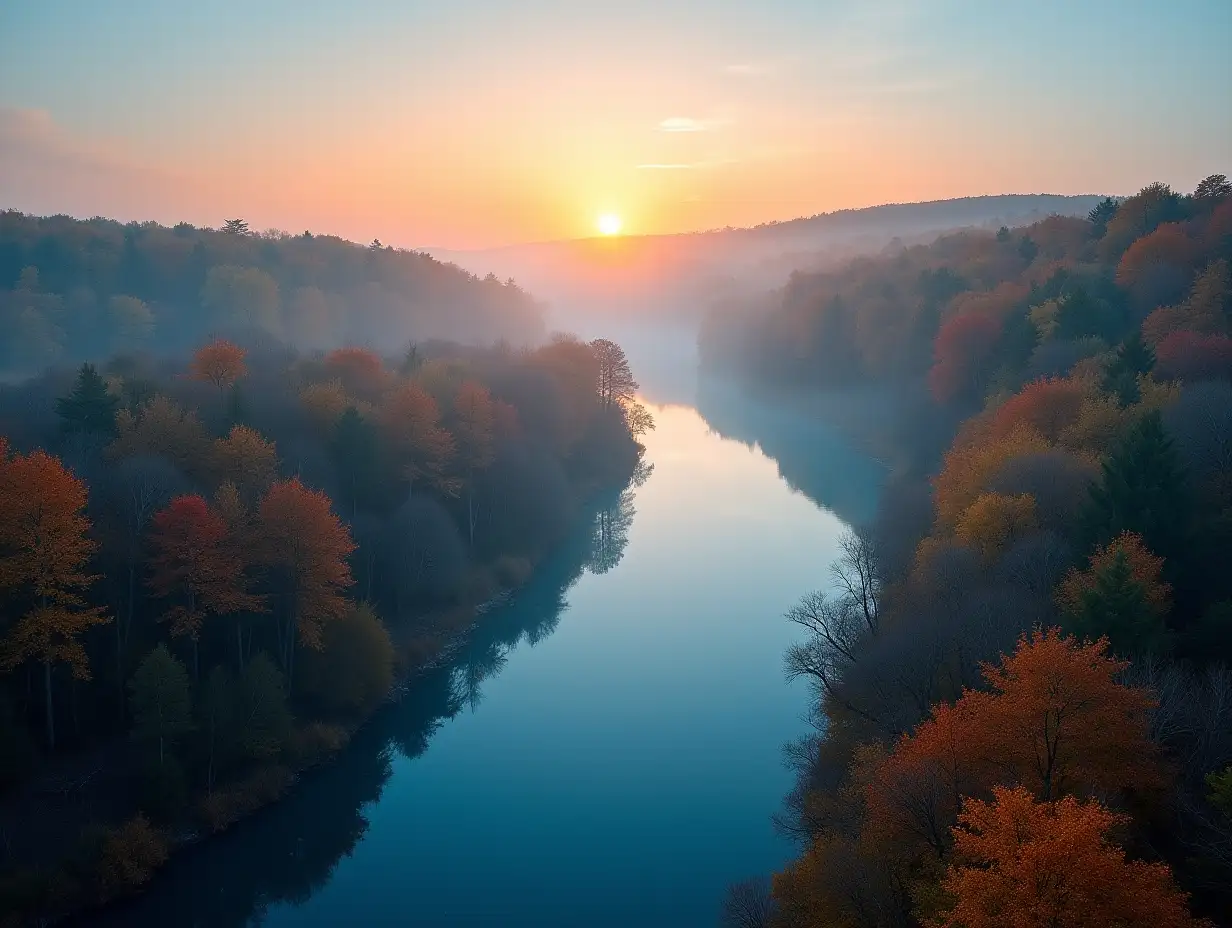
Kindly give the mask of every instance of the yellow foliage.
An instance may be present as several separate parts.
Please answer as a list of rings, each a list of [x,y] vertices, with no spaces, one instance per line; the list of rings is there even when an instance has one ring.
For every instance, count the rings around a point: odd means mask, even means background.
[[[990,561],[1015,541],[1036,530],[1037,524],[1035,499],[1029,494],[1016,494],[984,493],[977,498],[960,517],[955,530],[956,537],[964,544],[979,552],[986,561]]]
[[[1019,426],[997,440],[977,443],[964,447],[954,447],[946,455],[942,470],[933,481],[938,519],[942,528],[952,530],[968,507],[981,495],[988,483],[1001,469],[1007,461],[1020,456],[1047,451],[1050,447],[1048,441],[1035,430],[1027,426]]]

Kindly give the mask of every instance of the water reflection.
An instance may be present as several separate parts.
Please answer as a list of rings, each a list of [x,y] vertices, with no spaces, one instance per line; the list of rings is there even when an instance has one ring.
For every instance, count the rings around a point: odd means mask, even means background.
[[[703,377],[698,385],[697,408],[710,426],[720,435],[760,449],[777,463],[780,475],[790,486],[850,524],[862,524],[872,519],[885,478],[885,468],[860,451],[834,428],[822,421],[805,419],[798,411],[750,396],[736,387]]]
[[[144,896],[88,920],[89,924],[138,928],[170,925],[218,928],[262,923],[268,910],[278,903],[301,904],[329,882],[338,862],[351,853],[370,828],[366,812],[380,797],[394,770],[394,758],[415,759],[426,751],[434,735],[461,711],[476,711],[482,700],[482,684],[500,673],[519,644],[532,647],[553,633],[567,607],[566,593],[586,570],[602,574],[621,561],[634,513],[631,487],[598,499],[591,522],[557,552],[507,606],[482,618],[471,639],[448,666],[433,670],[411,684],[401,701],[378,714],[334,762],[309,773],[287,798],[231,830],[175,858]],[[644,467],[633,482],[638,486],[651,471]]]

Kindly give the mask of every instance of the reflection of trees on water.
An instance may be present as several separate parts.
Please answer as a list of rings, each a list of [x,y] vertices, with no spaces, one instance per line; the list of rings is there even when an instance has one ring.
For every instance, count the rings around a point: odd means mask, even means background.
[[[653,471],[653,465],[643,462],[639,464],[629,485],[613,499],[605,501],[596,512],[592,526],[591,550],[586,567],[591,573],[600,574],[608,572],[620,562],[628,542],[628,535],[635,514],[633,490],[643,485]]]
[[[533,646],[554,632],[566,605],[566,592],[595,561],[596,525],[609,525],[604,556],[608,570],[621,558],[632,513],[628,489],[599,505],[602,512],[543,565],[506,608],[483,615],[471,639],[449,666],[438,668],[411,683],[402,701],[377,714],[335,761],[307,774],[290,796],[225,833],[181,854],[156,879],[148,892],[128,905],[115,907],[85,921],[91,925],[140,928],[169,925],[220,928],[260,923],[272,905],[304,902],[328,882],[338,861],[351,853],[368,829],[367,807],[378,800],[391,774],[394,751],[412,759],[425,752],[435,733],[460,712],[477,708],[482,700],[481,685],[499,673],[520,643]],[[641,485],[650,471],[644,467],[631,485]]]
[[[865,525],[874,515],[886,472],[884,466],[859,450],[836,429],[817,419],[813,420],[789,407],[753,398],[732,385],[706,380],[699,387],[697,408],[709,427],[722,438],[735,440],[750,447],[757,447],[776,463],[780,475],[789,486],[836,515],[847,524]],[[846,416],[853,418],[884,415],[882,410],[853,397]]]

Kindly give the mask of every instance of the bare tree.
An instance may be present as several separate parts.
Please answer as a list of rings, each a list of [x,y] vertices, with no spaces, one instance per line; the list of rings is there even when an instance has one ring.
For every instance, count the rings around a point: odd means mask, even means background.
[[[764,877],[757,877],[736,883],[729,887],[723,906],[720,925],[726,928],[768,928],[776,910],[770,879]]]

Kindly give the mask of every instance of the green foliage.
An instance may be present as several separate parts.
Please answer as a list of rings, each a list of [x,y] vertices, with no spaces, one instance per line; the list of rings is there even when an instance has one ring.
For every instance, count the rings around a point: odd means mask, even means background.
[[[1186,484],[1172,441],[1165,433],[1159,413],[1152,411],[1141,418],[1132,428],[1121,445],[1101,465],[1101,480],[1091,486],[1090,498],[1082,517],[1090,543],[1103,544],[1125,531],[1141,535],[1149,549],[1169,559],[1182,554],[1189,530],[1189,501]]]
[[[248,758],[257,759],[277,756],[291,728],[292,718],[288,707],[282,673],[268,655],[259,652],[246,665],[240,677],[236,693],[237,723],[236,732],[241,749]]]
[[[1118,207],[1118,203],[1109,196],[1099,203],[1089,212],[1087,217],[1094,227],[1093,232],[1095,238],[1102,238],[1106,231],[1107,224],[1116,214]]]
[[[1116,356],[1107,367],[1102,390],[1115,396],[1122,407],[1128,406],[1138,402],[1142,398],[1138,378],[1151,372],[1156,364],[1155,352],[1143,341],[1140,329],[1135,329],[1118,350]]]
[[[1232,818],[1232,766],[1228,766],[1221,772],[1213,772],[1207,775],[1206,781],[1209,791],[1208,800],[1228,818]]]
[[[1152,606],[1142,585],[1134,578],[1131,565],[1124,551],[1118,551],[1110,563],[1096,570],[1093,585],[1083,591],[1076,609],[1067,616],[1069,628],[1075,635],[1090,640],[1107,637],[1115,654],[1132,656],[1163,652],[1167,645],[1167,630],[1161,612]]]
[[[394,651],[387,629],[369,604],[359,604],[342,617],[326,624],[323,634],[323,647],[319,652],[306,648],[302,658],[300,682],[304,690],[331,712],[358,712],[372,708],[388,694],[393,681]]]
[[[56,400],[56,411],[60,418],[63,431],[70,434],[82,434],[107,438],[115,433],[115,417],[120,401],[109,389],[93,364],[85,363],[80,367],[74,387],[68,396]]]
[[[172,656],[166,645],[160,643],[141,662],[129,683],[130,697],[130,709],[133,719],[133,736],[139,739],[158,743],[159,765],[164,763],[166,745],[192,728],[192,717],[189,676],[182,663]]]
[[[340,501],[348,512],[354,513],[357,508],[365,508],[375,501],[374,494],[380,484],[381,466],[379,438],[376,428],[352,406],[347,407],[335,426],[330,445],[330,450],[340,478],[343,493]]]

